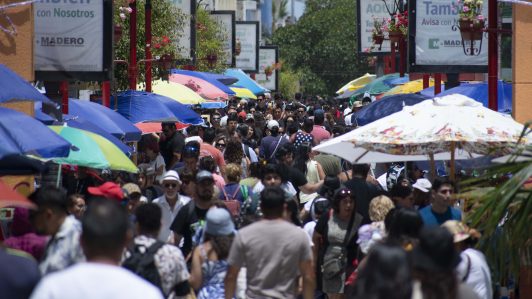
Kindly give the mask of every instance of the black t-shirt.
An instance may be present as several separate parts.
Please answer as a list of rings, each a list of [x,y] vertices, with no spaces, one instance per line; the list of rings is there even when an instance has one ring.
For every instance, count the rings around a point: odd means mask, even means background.
[[[185,137],[179,132],[175,132],[173,136],[169,140],[160,141],[159,145],[161,154],[165,162],[166,166],[166,170],[170,170],[172,165],[171,165],[174,153],[181,153],[185,145]]]
[[[353,193],[355,197],[356,203],[357,212],[363,216],[362,225],[371,223],[369,216],[369,204],[372,199],[385,193],[376,186],[369,183],[364,179],[354,177],[349,180],[344,184],[346,188],[350,189]]]
[[[191,201],[181,208],[172,223],[170,227],[171,230],[180,235],[183,236],[183,247],[181,248],[182,252],[185,257],[191,252],[192,248],[192,240],[195,234],[204,226],[204,222],[206,214],[209,209],[202,209],[197,207],[193,201]]]

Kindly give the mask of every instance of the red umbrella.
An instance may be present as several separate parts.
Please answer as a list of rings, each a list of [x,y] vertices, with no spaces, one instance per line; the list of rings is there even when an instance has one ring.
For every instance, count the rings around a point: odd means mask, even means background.
[[[142,131],[142,134],[159,133],[162,131],[160,122],[151,122],[147,123],[136,123],[135,126]],[[181,130],[191,125],[180,123],[181,122],[176,122],[176,128],[177,130]]]
[[[3,182],[4,181],[0,180],[0,208],[13,207],[36,208],[35,204]]]

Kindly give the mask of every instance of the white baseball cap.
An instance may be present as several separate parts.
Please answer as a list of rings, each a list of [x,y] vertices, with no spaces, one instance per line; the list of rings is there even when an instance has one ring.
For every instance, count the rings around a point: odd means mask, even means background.
[[[268,120],[267,127],[270,131],[271,129],[272,131],[273,127],[279,127],[279,123],[275,120],[270,120],[269,122]]]
[[[412,187],[417,189],[423,192],[429,192],[432,187],[432,186],[431,182],[427,179],[423,178],[419,178],[412,186]]]

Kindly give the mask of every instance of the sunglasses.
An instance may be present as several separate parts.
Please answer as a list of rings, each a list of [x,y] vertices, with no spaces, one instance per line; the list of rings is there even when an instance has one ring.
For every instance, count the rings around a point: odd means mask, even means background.
[[[351,190],[347,189],[344,189],[340,191],[338,195],[340,196],[351,195]]]
[[[167,188],[176,188],[177,186],[177,184],[173,183],[168,183],[164,184],[164,187]]]
[[[216,147],[224,147],[227,145],[224,143],[216,143]]]

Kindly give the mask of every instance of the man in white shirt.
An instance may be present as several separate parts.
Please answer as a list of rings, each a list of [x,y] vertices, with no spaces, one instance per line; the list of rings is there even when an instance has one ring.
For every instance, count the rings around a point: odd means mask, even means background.
[[[164,174],[161,183],[164,190],[164,194],[158,198],[154,199],[153,203],[157,204],[162,210],[161,228],[158,237],[159,241],[167,242],[171,234],[170,226],[181,208],[191,200],[189,197],[179,194],[181,183],[178,173],[176,171],[170,170]]]
[[[140,299],[163,299],[162,293],[156,287],[127,270],[118,266],[122,253],[130,237],[129,223],[126,211],[115,202],[103,199],[95,199],[89,206],[82,222],[82,228],[83,232],[80,240],[82,248],[88,262],[80,263],[62,271],[51,274],[43,279],[32,294],[31,299],[67,299],[74,298],[78,299],[89,298]]]

